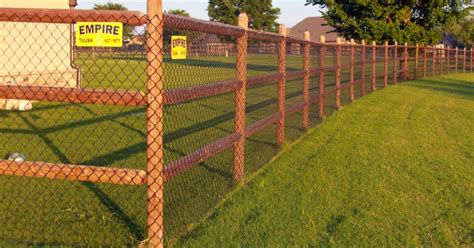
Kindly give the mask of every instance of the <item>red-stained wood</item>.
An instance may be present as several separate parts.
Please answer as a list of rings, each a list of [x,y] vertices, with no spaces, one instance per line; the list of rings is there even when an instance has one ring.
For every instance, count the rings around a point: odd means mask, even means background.
[[[99,183],[106,183],[126,185],[142,185],[146,183],[147,177],[146,172],[142,170],[102,167],[78,165],[52,163],[40,162],[19,162],[3,160],[0,160],[0,175],[5,175],[31,177],[54,179],[72,180]]]
[[[231,80],[223,82],[209,85],[208,85],[168,90],[165,91],[165,98],[164,100],[167,105],[171,104],[175,104],[207,97],[233,92],[242,87],[242,81],[238,80]]]
[[[169,180],[185,171],[190,169],[195,166],[209,158],[221,152],[235,144],[239,140],[240,136],[238,133],[233,133],[211,144],[207,145],[192,153],[180,159],[170,163],[165,168],[164,175],[165,181]]]
[[[138,92],[119,90],[87,89],[56,87],[34,86],[19,86],[8,85],[4,86],[0,86],[0,98],[5,99],[14,99],[40,101],[63,102],[73,103],[94,104],[114,105],[131,106],[139,106],[146,105],[146,97],[144,93],[137,91]]]
[[[11,22],[25,22],[48,23],[59,23],[70,24],[78,22],[121,22],[124,24],[132,26],[137,26],[146,24],[148,20],[147,16],[143,13],[138,11],[126,11],[104,10],[100,10],[56,9],[21,8],[0,8],[0,21]]]

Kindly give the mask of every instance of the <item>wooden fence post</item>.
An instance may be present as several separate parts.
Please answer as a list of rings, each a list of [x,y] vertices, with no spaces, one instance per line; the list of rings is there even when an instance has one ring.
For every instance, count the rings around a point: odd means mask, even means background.
[[[355,67],[354,69],[355,63],[355,44],[354,39],[351,39],[350,42],[351,46],[350,51],[350,100],[353,101],[354,101],[355,98],[354,93],[354,73]]]
[[[377,78],[376,71],[376,42],[374,41],[372,41],[372,75],[371,90],[372,92],[376,91],[376,76]]]
[[[436,50],[435,46],[433,46],[432,51],[432,76],[433,76],[437,75],[435,74],[436,66]]]
[[[319,74],[319,115],[320,119],[323,119],[325,114],[324,111],[324,98],[325,78],[325,60],[326,54],[325,56],[326,51],[325,42],[325,36],[321,34],[320,38],[321,48],[320,46]]]
[[[441,47],[439,48],[438,49],[438,53],[439,69],[439,75],[443,75],[443,65],[444,61],[443,56],[443,48]]]
[[[419,46],[420,45],[416,44],[415,57],[415,64],[414,75],[415,79],[418,79],[418,75],[419,59]]]
[[[338,110],[341,109],[342,105],[341,104],[341,52],[342,54],[341,39],[339,38],[337,38],[336,44],[337,42],[336,51],[336,107]]]
[[[466,73],[466,62],[467,50],[468,49],[464,48],[463,59],[463,73]]]
[[[310,107],[309,98],[309,93],[310,71],[311,45],[310,43],[311,39],[309,31],[305,31],[307,32],[304,32],[304,40],[308,42],[304,44],[304,70],[303,93],[304,108],[303,111],[303,127],[305,130],[308,129],[309,125],[309,105]]]
[[[280,75],[280,79],[278,80],[277,91],[277,103],[278,107],[279,117],[277,124],[277,143],[280,147],[284,144],[285,138],[285,120],[286,116],[285,105],[285,99],[286,95],[285,91],[286,83],[286,38],[287,30],[284,25],[280,25],[279,29],[279,33],[283,38],[283,40],[279,42],[278,63],[278,72]]]
[[[365,95],[366,90],[365,89],[365,66],[366,58],[365,60],[366,54],[366,42],[367,41],[363,40],[360,42],[362,43],[361,52],[361,74],[360,89],[360,93],[361,97]]]
[[[427,76],[427,46],[425,43],[423,50],[423,78],[426,78]]]
[[[451,50],[449,46],[447,49],[447,72],[449,75],[450,71],[450,63],[451,59],[450,56]]]
[[[397,84],[398,76],[398,65],[399,61],[398,54],[398,43],[396,40],[394,43],[394,72],[393,70],[394,76],[393,83],[396,84]]]
[[[457,75],[458,71],[458,47],[456,47],[455,50],[455,72]]]
[[[389,50],[388,41],[385,41],[385,47],[384,45],[385,50],[384,67],[384,87],[387,87],[388,85],[388,73],[389,55]]]
[[[147,206],[147,234],[150,247],[163,247],[164,243],[164,181],[163,136],[164,92],[163,75],[163,21],[162,0],[147,0],[147,13],[148,17],[147,30],[147,60],[148,64],[147,69],[147,91],[147,101],[148,105],[147,110]]]
[[[471,49],[470,57],[471,59],[471,63],[470,61],[469,65],[471,68],[471,74],[472,72],[472,47]]]
[[[408,79],[408,45],[406,42],[404,45],[404,69],[403,67],[404,74],[403,72],[404,76],[404,81],[407,81]]]
[[[240,88],[236,90],[235,99],[235,112],[234,129],[237,134],[239,134],[239,138],[234,147],[234,180],[238,182],[244,177],[245,145],[246,112],[247,77],[247,55],[248,31],[247,33],[248,25],[248,17],[246,13],[241,13],[238,18],[238,26],[244,29],[246,33],[237,39],[237,47],[236,70],[236,77],[242,84]]]

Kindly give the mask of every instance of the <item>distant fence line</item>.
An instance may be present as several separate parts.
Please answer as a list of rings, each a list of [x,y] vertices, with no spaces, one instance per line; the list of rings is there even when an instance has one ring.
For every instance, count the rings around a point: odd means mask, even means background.
[[[345,100],[354,101],[357,97],[403,81],[450,73],[473,71],[473,49],[444,48],[423,45],[374,44],[348,42],[326,43],[323,35],[318,43],[311,41],[309,31],[302,38],[286,37],[286,28],[282,25],[278,34],[248,29],[248,17],[241,13],[238,26],[234,26],[162,13],[162,0],[149,0],[148,14],[137,12],[40,9],[18,9],[0,8],[0,22],[72,24],[81,21],[106,21],[121,22],[132,26],[146,25],[147,35],[146,44],[117,49],[76,48],[77,54],[86,53],[88,57],[93,53],[125,53],[138,54],[147,62],[145,70],[147,74],[146,89],[142,90],[90,87],[71,87],[40,84],[19,83],[15,75],[0,75],[0,97],[1,101],[35,101],[134,107],[146,106],[146,168],[136,169],[81,165],[43,161],[22,161],[0,160],[0,175],[7,175],[127,185],[147,185],[147,240],[152,247],[163,247],[166,227],[164,221],[164,203],[166,196],[163,189],[166,182],[224,151],[233,147],[233,177],[236,182],[243,181],[246,171],[245,161],[247,139],[271,125],[276,125],[276,142],[280,147],[286,142],[286,120],[296,113],[301,113],[301,126],[305,130],[311,126],[311,111],[316,109],[315,113],[319,119],[325,118],[328,102],[334,100],[336,109],[342,109]],[[167,144],[163,141],[164,130],[168,124],[165,106],[177,105],[206,98],[234,94],[233,132],[165,164],[164,151]],[[169,88],[164,85],[164,58],[169,52],[164,44],[163,33],[164,28],[211,34],[234,38],[221,41],[203,39],[200,43],[191,45],[190,56],[217,55],[235,56],[235,77],[228,80]],[[251,123],[246,116],[248,90],[276,83],[276,111]],[[278,61],[273,65],[265,65],[266,74],[249,76],[249,54],[264,54],[275,55]],[[301,99],[288,105],[286,88],[290,81],[301,80],[301,89],[297,92]],[[289,66],[289,55],[300,55],[294,66]],[[110,65],[97,65],[98,71]],[[328,80],[335,83],[328,87]],[[193,79],[182,77],[182,81]]]

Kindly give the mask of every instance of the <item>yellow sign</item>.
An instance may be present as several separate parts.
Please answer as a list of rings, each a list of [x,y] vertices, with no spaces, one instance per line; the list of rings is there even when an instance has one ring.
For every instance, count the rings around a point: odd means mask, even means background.
[[[173,60],[186,59],[187,57],[187,40],[186,36],[172,36],[171,43],[171,57]]]
[[[79,47],[123,47],[123,24],[116,22],[78,22],[76,25],[75,35],[76,33],[76,45]]]

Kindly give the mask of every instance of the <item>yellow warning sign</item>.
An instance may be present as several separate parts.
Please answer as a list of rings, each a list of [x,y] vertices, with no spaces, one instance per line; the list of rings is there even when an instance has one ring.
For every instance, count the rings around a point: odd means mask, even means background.
[[[171,58],[174,60],[186,59],[187,57],[187,40],[186,36],[172,36],[171,43]]]
[[[116,22],[78,22],[75,29],[76,39],[76,45],[79,47],[123,47],[123,24]]]

